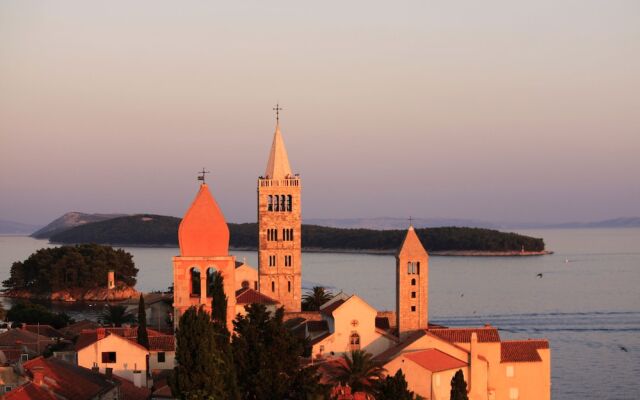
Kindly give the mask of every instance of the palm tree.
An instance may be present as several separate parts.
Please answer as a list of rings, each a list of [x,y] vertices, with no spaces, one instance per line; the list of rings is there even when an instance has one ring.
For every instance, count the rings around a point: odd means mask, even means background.
[[[349,354],[344,354],[342,362],[336,369],[335,383],[347,384],[352,388],[353,392],[358,392],[373,393],[375,389],[374,383],[381,379],[386,371],[379,363],[374,361],[372,354],[361,350],[354,350]]]
[[[307,291],[307,294],[303,295],[302,306],[303,310],[308,311],[315,311],[319,310],[321,305],[322,305],[328,301],[334,296],[332,292],[321,286],[314,286],[311,291]]]
[[[113,305],[109,304],[106,308],[102,315],[103,322],[107,325],[112,325],[116,327],[120,327],[123,325],[121,324],[132,323],[137,320],[133,314],[127,312],[126,307],[119,305]]]

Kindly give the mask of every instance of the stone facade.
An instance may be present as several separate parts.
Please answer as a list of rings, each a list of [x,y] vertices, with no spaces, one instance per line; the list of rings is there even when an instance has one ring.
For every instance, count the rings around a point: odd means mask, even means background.
[[[404,339],[406,335],[419,329],[428,329],[428,255],[421,243],[412,225],[408,230],[403,243],[396,256],[396,290],[397,324],[400,340]]]

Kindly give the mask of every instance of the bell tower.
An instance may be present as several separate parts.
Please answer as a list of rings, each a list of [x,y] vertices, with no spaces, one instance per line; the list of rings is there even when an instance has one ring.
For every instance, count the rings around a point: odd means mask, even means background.
[[[211,289],[215,272],[222,274],[224,285],[224,291],[227,297],[227,328],[233,332],[232,322],[235,317],[235,257],[228,254],[229,236],[229,230],[223,215],[204,180],[204,175],[198,179],[203,181],[193,202],[179,225],[178,235],[180,251],[180,255],[173,258],[174,286],[174,325],[177,329],[180,316],[191,306],[204,306],[205,310],[211,313],[212,299]]]
[[[278,117],[266,171],[263,177],[258,178],[258,209],[259,251],[258,257],[260,292],[280,302],[284,307],[286,311],[300,311],[301,307],[301,180],[299,175],[292,174],[286,150],[280,129]]]
[[[411,225],[407,231],[405,238],[396,255],[396,313],[398,332],[401,340],[414,331],[428,328],[428,255],[414,229]]]

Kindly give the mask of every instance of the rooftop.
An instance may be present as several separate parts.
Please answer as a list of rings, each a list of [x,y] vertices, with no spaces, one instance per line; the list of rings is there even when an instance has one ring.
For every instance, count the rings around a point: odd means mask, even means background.
[[[523,340],[505,341],[501,343],[501,362],[538,362],[542,361],[538,349],[549,349],[549,342],[546,340],[534,340],[530,339],[528,340]]]
[[[451,356],[437,349],[430,348],[425,350],[407,353],[404,356],[424,368],[432,372],[436,372],[453,369],[458,369],[467,366],[467,363]]]

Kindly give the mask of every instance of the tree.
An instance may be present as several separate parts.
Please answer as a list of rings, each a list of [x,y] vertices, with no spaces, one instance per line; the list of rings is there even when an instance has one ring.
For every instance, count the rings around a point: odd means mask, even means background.
[[[183,400],[228,399],[225,388],[224,365],[223,358],[215,339],[215,334],[209,313],[202,308],[190,307],[180,318],[176,336],[176,351],[175,358],[178,365],[174,368],[174,372],[170,380],[170,384],[173,396]]]
[[[7,320],[15,323],[36,324],[45,324],[50,325],[57,329],[67,326],[75,321],[65,313],[53,313],[43,306],[38,304],[34,304],[26,302],[21,302],[16,304],[8,311],[6,316]]]
[[[239,315],[234,322],[235,331],[232,342],[233,357],[240,390],[243,394],[243,398],[256,400],[289,398],[293,399],[304,398],[306,390],[317,383],[317,375],[299,368],[299,358],[303,355],[304,347],[302,340],[292,334],[283,324],[284,309],[280,308],[272,316],[263,304],[252,304],[246,307],[246,315]]]
[[[138,317],[137,338],[137,342],[141,345],[148,349],[149,347],[149,341],[147,329],[146,313],[145,306],[144,298],[142,294],[140,296],[138,308]]]
[[[305,311],[315,311],[319,310],[321,306],[332,298],[333,298],[333,293],[325,288],[321,286],[314,286],[310,292],[304,293],[302,301],[302,309]]]
[[[135,322],[135,316],[127,311],[125,306],[108,304],[105,310],[102,315],[103,324],[110,325],[117,327],[121,327],[123,323],[124,324],[129,324]]]
[[[344,354],[342,359],[343,363],[337,367],[337,373],[335,379],[335,383],[348,384],[354,392],[359,391],[369,393],[374,393],[374,384],[382,378],[385,370],[380,364],[373,360],[373,354],[360,350],[355,350],[348,354]]]
[[[408,390],[408,384],[401,369],[399,369],[394,376],[386,376],[385,378],[378,381],[375,386],[377,400],[413,400],[414,396],[413,392]]]
[[[467,389],[467,384],[464,379],[464,375],[462,370],[458,370],[453,377],[451,381],[451,385],[450,400],[468,400]]]
[[[224,291],[224,280],[221,273],[217,271],[214,274],[210,290],[212,298],[212,311],[211,315],[214,338],[220,351],[224,367],[224,375],[225,389],[228,399],[239,399],[240,395],[238,389],[236,373],[230,341],[230,333],[227,327],[227,311],[228,299]]]

